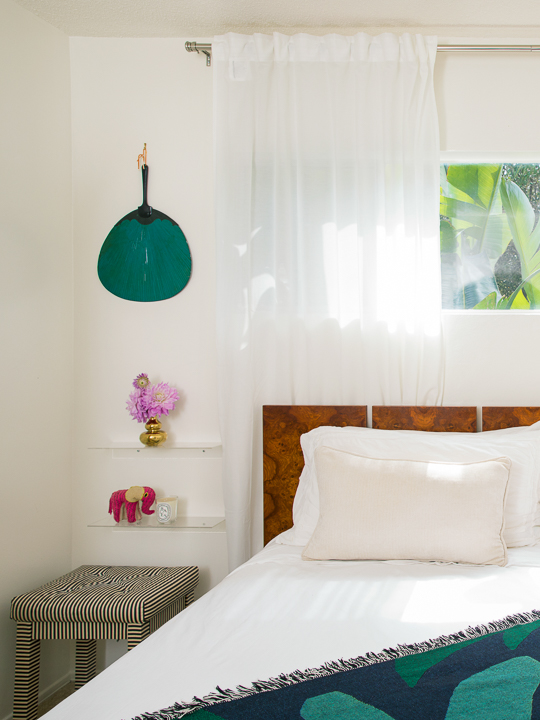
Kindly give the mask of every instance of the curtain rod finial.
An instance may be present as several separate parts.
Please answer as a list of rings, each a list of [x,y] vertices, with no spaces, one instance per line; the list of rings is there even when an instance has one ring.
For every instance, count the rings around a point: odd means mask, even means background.
[[[199,43],[191,41],[186,41],[185,48],[187,52],[192,52],[201,53],[206,56],[206,65],[211,67],[212,51],[212,45],[209,43]]]

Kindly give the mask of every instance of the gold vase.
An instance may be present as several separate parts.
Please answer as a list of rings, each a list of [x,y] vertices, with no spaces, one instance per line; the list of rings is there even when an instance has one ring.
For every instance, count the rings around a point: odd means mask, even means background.
[[[145,423],[146,431],[140,434],[140,441],[144,444],[150,446],[158,446],[165,442],[167,438],[167,433],[161,429],[161,424],[157,417],[152,417]]]

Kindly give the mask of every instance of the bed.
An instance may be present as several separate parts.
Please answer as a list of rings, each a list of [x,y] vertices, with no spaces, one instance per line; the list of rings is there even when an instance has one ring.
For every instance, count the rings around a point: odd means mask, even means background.
[[[540,718],[540,584],[540,546],[536,543],[540,474],[540,408],[482,408],[482,432],[477,434],[477,408],[372,407],[370,430],[366,407],[268,406],[263,409],[265,546],[260,553],[48,714],[48,720],[118,720],[192,717],[201,720],[220,718],[305,719],[331,718],[380,720],[418,718],[441,720]],[[313,489],[306,480],[315,456],[322,517],[330,517],[323,490],[326,481],[335,482],[335,460],[346,463],[345,472],[371,473],[373,458],[386,462],[384,473],[403,472],[391,449],[394,439],[405,455],[413,480],[426,472],[416,448],[417,439],[438,448],[447,444],[454,459],[428,458],[430,473],[462,473],[473,494],[482,486],[484,503],[498,513],[505,512],[505,526],[493,515],[486,563],[467,563],[469,549],[476,552],[477,544],[462,541],[482,509],[471,512],[459,541],[460,562],[437,559],[337,560],[323,557],[330,542],[330,556],[344,543],[341,531],[314,543],[316,533],[299,511],[302,498],[313,511]],[[371,455],[350,451],[356,441],[375,450]],[[521,471],[519,493],[510,499],[510,484]],[[422,552],[434,544],[407,537]],[[445,501],[438,513],[453,505]],[[469,449],[483,442],[478,453]],[[379,458],[388,449],[389,461]],[[522,520],[527,513],[527,536]],[[445,483],[454,493],[455,483]]]

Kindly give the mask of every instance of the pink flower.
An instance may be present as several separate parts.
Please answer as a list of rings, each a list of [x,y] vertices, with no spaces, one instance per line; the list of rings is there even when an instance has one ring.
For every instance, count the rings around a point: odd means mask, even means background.
[[[149,412],[148,407],[146,393],[146,389],[137,389],[131,393],[127,402],[127,408],[133,418],[140,423],[145,422],[154,414]]]
[[[127,402],[127,408],[133,418],[141,423],[146,423],[151,417],[163,415],[168,415],[170,411],[174,409],[175,405],[179,398],[178,391],[166,383],[162,383],[151,385],[147,374],[142,373],[132,382],[136,389],[131,393]]]
[[[148,387],[145,391],[145,402],[150,416],[159,415],[168,415],[170,411],[174,409],[175,405],[179,398],[178,391],[166,383],[160,383]]]
[[[138,389],[142,389],[146,388],[149,384],[150,382],[147,374],[145,373],[141,373],[134,379],[133,383],[132,383],[134,387]]]

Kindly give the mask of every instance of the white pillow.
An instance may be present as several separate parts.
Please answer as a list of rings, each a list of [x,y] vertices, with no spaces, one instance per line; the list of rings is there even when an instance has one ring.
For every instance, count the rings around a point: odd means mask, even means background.
[[[494,433],[498,434],[493,437],[500,437],[506,435],[522,434],[528,432],[535,432],[539,434],[537,436],[540,449],[540,421],[528,426],[518,426],[491,431],[484,431],[489,434]],[[540,467],[537,480],[538,484],[538,500],[540,503]]]
[[[514,434],[519,431],[520,433],[530,431],[540,433],[540,420],[539,421],[528,426],[517,426],[494,431],[486,431],[489,432],[496,432],[500,434]],[[536,513],[534,521],[534,526],[540,526],[540,470],[539,468],[538,479],[538,503],[536,507]],[[538,541],[540,534],[540,527],[535,527],[534,531],[535,533],[536,541]],[[540,445],[540,438],[539,442]]]
[[[472,463],[449,463],[378,459],[359,456],[325,447],[316,447],[314,455],[320,501],[320,514],[314,533],[302,554],[303,559],[327,560],[410,560],[502,565],[507,564],[507,551],[503,536],[505,499],[511,464],[509,458],[499,458]]]
[[[508,457],[512,461],[505,514],[505,541],[508,547],[516,547],[537,543],[533,525],[537,509],[540,469],[540,431],[523,428],[516,428],[477,433],[445,433],[399,430],[385,430],[351,427],[319,427],[301,436],[301,442],[305,463],[295,497],[293,508],[294,527],[280,535],[277,543],[305,546],[313,534],[319,515],[319,504],[316,471],[314,465],[314,449],[322,445],[364,456],[385,459],[403,459],[423,461],[456,462],[476,462],[503,456]]]

